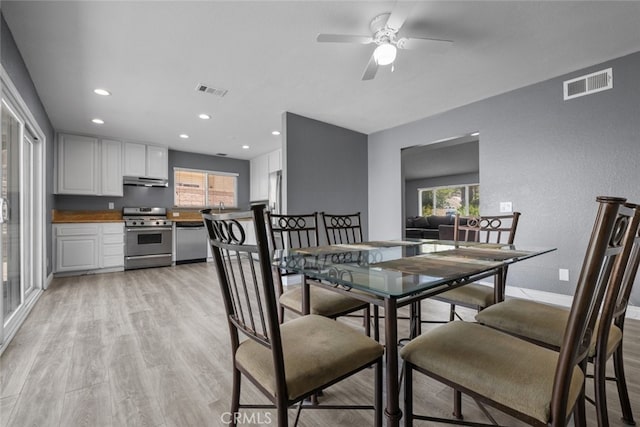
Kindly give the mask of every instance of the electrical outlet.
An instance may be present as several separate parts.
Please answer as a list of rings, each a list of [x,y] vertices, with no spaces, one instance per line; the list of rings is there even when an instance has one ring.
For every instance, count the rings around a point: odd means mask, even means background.
[[[109,202],[108,205],[108,209],[112,210],[113,208],[114,210],[114,202]]]
[[[180,213],[178,212],[172,212],[172,216],[175,217],[179,217],[180,215]]]
[[[512,202],[500,202],[500,212],[503,213],[508,213],[512,212]]]
[[[562,281],[569,281],[569,270],[567,269],[561,269],[563,268],[559,269],[559,280]]]

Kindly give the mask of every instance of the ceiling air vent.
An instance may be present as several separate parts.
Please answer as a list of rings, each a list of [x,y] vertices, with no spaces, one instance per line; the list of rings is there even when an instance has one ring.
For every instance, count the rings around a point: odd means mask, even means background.
[[[606,90],[613,88],[613,82],[612,67],[604,70],[593,73],[566,81],[564,83],[564,100],[566,100]]]
[[[196,91],[201,92],[199,93],[211,94],[215,96],[222,97],[223,97],[227,94],[228,90],[226,89],[216,88],[206,84],[199,83],[196,87]]]

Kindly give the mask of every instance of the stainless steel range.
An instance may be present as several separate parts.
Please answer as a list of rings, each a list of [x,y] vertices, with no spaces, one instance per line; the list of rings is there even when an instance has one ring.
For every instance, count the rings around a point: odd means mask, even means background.
[[[123,212],[123,218],[125,222],[125,270],[151,267],[168,266],[172,265],[172,221],[167,219],[166,208],[154,208],[146,207],[130,208],[124,207]]]

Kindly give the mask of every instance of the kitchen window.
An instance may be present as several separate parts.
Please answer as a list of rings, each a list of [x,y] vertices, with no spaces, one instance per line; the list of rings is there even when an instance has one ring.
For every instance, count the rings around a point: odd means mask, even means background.
[[[232,173],[213,171],[198,170],[179,168],[174,168],[174,205],[177,207],[187,207],[200,208],[212,206],[220,206],[221,202],[226,207],[237,207],[237,173]]]

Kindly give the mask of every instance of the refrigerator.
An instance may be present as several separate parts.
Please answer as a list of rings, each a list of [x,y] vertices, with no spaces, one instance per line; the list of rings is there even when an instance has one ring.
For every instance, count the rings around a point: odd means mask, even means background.
[[[267,208],[274,214],[280,214],[282,209],[282,171],[278,170],[269,174],[268,183],[268,204]]]

